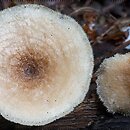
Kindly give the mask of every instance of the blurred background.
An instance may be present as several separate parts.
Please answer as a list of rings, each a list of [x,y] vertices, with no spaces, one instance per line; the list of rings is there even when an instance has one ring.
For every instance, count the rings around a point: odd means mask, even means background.
[[[96,93],[96,86],[95,82],[96,78],[95,73],[100,64],[104,58],[110,57],[117,53],[123,53],[130,52],[130,0],[0,0],[0,10],[2,10],[14,6],[22,4],[39,4],[44,5],[52,9],[72,17],[80,24],[88,36],[93,49],[95,61],[95,66],[93,76],[90,87],[90,89],[83,103],[80,104],[73,112],[66,116],[52,123],[45,126],[35,127],[30,127],[24,126],[10,122],[5,119],[0,115],[0,130],[73,130],[112,130],[130,130],[130,118],[117,113],[118,114],[112,114],[108,113],[106,109],[101,102],[98,97]]]

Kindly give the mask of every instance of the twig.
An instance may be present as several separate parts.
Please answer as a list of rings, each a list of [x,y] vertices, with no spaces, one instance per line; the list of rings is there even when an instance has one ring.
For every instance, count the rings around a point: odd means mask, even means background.
[[[95,43],[99,42],[103,40],[105,35],[111,33],[112,31],[116,31],[117,30],[121,31],[122,28],[125,27],[129,26],[130,22],[130,19],[129,18],[125,19],[122,19],[116,20],[116,22],[109,28],[99,36],[97,37],[94,43],[92,43],[94,47]]]
[[[99,12],[95,9],[90,7],[84,7],[80,8],[76,10],[69,14],[71,15],[69,16],[73,16],[81,14],[85,12],[86,11],[90,11]]]
[[[87,6],[89,6],[92,2],[94,0],[87,0],[85,4]]]
[[[109,11],[115,7],[115,6],[120,4],[124,2],[126,0],[116,0],[118,1],[113,1],[112,4],[111,4],[104,8],[102,12],[105,13]]]

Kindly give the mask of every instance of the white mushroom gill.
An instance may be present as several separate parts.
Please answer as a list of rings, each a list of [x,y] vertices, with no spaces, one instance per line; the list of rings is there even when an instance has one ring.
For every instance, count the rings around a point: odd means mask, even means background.
[[[103,101],[105,106],[107,107],[108,111],[109,111],[113,113],[117,112],[122,113],[126,115],[129,115],[130,113],[130,76],[130,53],[125,53],[127,54],[116,54],[115,56],[104,60],[99,69],[97,72],[98,76],[97,82],[98,88],[97,86],[97,91],[99,95],[101,100]]]
[[[89,88],[90,80],[92,75],[93,63],[93,57],[92,50],[87,37],[77,22],[71,18],[54,11],[46,7],[38,5],[25,5],[17,6],[4,10],[0,12],[0,100],[0,111],[2,116],[11,121],[25,125],[44,125],[49,123],[71,112],[78,104],[82,102]]]

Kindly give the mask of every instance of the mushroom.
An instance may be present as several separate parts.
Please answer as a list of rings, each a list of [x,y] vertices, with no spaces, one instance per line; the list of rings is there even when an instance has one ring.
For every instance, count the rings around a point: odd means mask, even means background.
[[[115,56],[104,60],[99,69],[97,72],[98,77],[97,80],[97,93],[98,93],[100,98],[103,102],[106,107],[107,107],[108,111],[114,113],[116,112],[121,113],[126,115],[130,114],[130,77],[130,53],[125,53],[127,54],[116,54]]]
[[[68,16],[63,15],[48,8],[40,5],[27,4],[29,5],[22,5],[3,10],[0,14],[0,100],[0,112],[2,116],[11,121],[25,125],[44,125],[49,123],[59,118],[64,116],[72,111],[76,106],[82,102],[89,88],[90,80],[92,75],[93,63],[93,55],[92,50],[90,44],[86,35],[82,29],[76,21]]]

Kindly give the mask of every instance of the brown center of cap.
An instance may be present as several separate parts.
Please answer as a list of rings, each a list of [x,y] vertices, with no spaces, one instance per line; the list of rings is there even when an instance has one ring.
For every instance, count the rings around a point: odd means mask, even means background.
[[[39,74],[39,72],[38,67],[39,67],[36,62],[36,61],[32,59],[29,61],[26,62],[28,63],[24,63],[22,67],[23,67],[23,71],[26,78],[27,77],[33,78]]]
[[[55,63],[52,57],[48,54],[45,54],[48,52],[43,51],[39,51],[34,49],[26,50],[26,49],[20,52],[16,51],[17,52],[9,57],[9,58],[11,62],[9,62],[9,66],[11,66],[8,68],[10,77],[12,81],[16,83],[25,88],[33,88],[37,86],[42,82],[42,85],[45,82],[50,82],[50,77],[52,77],[52,73],[54,73],[55,67]],[[10,63],[14,63],[12,64],[10,64]]]
[[[34,65],[28,64],[24,66],[24,70],[25,76],[34,77],[32,76],[36,74],[36,69]]]

